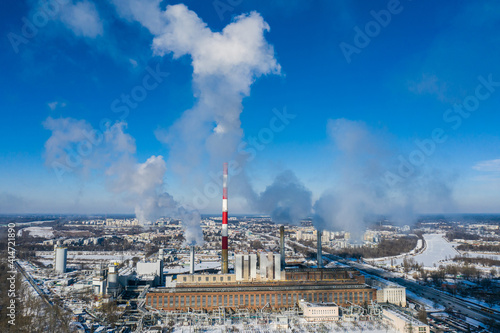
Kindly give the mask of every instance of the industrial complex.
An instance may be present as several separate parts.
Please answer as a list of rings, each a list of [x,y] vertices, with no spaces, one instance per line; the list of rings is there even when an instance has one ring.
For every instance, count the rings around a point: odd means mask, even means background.
[[[94,262],[83,252],[68,251],[68,247],[85,246],[91,242],[96,246],[117,241],[116,235],[105,235],[80,242],[70,239],[43,241],[53,247],[53,253],[39,252],[40,259],[52,257],[52,271],[48,274],[32,265],[25,263],[20,266],[36,290],[49,303],[49,294],[62,295],[66,300],[63,306],[72,309],[78,322],[91,322],[101,317],[106,304],[118,304],[123,314],[117,325],[140,332],[143,326],[151,327],[153,324],[208,327],[213,324],[225,326],[229,323],[245,325],[252,320],[273,325],[273,329],[305,326],[301,330],[308,330],[306,325],[341,325],[360,322],[378,324],[366,327],[376,330],[398,327],[397,331],[406,332],[409,324],[415,328],[414,332],[429,332],[429,326],[415,319],[415,311],[408,313],[405,288],[395,283],[372,276],[323,253],[323,243],[330,249],[339,242],[348,242],[349,234],[311,229],[310,221],[305,220],[300,228],[282,225],[278,226],[257,218],[250,229],[248,222],[228,218],[227,163],[223,166],[222,217],[204,220],[207,231],[205,245],[175,243],[181,232],[179,225],[167,220],[163,234],[156,232],[127,236],[122,242],[142,244],[145,249],[151,242],[173,245],[172,247],[160,247],[152,252],[140,251],[122,255],[122,260],[109,259]],[[129,227],[106,220],[104,228],[119,228]],[[85,295],[91,295],[90,307],[82,304],[90,299]],[[168,231],[170,241],[161,243]],[[369,247],[375,237],[371,235],[368,240]],[[95,258],[107,257],[104,253]]]
[[[280,253],[276,254],[264,252],[234,255],[235,261],[233,271],[229,274],[227,224],[228,216],[227,164],[224,164],[223,180],[221,265],[222,271],[218,274],[194,274],[194,247],[191,247],[190,263],[190,274],[180,274],[173,277],[167,283],[150,290],[147,295],[146,306],[169,311],[186,311],[190,309],[210,311],[221,307],[230,309],[245,308],[255,310],[267,307],[273,309],[294,308],[302,301],[321,303],[325,302],[338,304],[344,306],[351,304],[361,305],[376,301],[376,290],[365,284],[364,277],[354,270],[346,268],[322,268],[321,236],[318,237],[317,260],[317,266],[313,268],[286,267],[284,227],[280,227]]]

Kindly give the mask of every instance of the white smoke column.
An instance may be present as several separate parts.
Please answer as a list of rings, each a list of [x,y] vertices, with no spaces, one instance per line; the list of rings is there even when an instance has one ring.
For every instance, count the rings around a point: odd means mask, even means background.
[[[199,212],[195,210],[189,210],[183,207],[179,207],[177,215],[181,220],[184,231],[185,243],[188,245],[197,245],[201,246],[204,242],[202,229],[200,225],[201,220],[201,216]]]
[[[360,238],[365,229],[366,224],[365,220],[367,216],[376,213],[380,207],[378,195],[385,195],[379,186],[377,175],[383,171],[380,161],[384,160],[385,148],[380,139],[369,131],[364,123],[342,119],[328,121],[327,128],[328,134],[335,144],[340,154],[334,166],[334,171],[339,174],[335,187],[323,194],[314,206],[315,214],[313,222],[318,229],[331,230],[333,225],[336,230],[340,229],[348,231],[356,238]]]
[[[138,21],[154,35],[153,50],[158,55],[173,54],[174,59],[187,55],[191,57],[193,69],[193,84],[198,101],[193,108],[185,111],[181,118],[166,131],[157,131],[157,138],[170,146],[169,163],[175,172],[193,177],[193,168],[200,169],[200,161],[209,156],[213,166],[218,166],[234,153],[243,135],[240,122],[240,114],[242,110],[242,99],[250,94],[250,85],[260,76],[280,72],[280,67],[274,56],[274,48],[264,39],[264,33],[269,30],[269,26],[257,12],[238,16],[220,32],[213,32],[207,26],[195,13],[182,4],[167,6],[163,13],[159,8],[159,1],[149,0],[142,6],[142,2],[135,0],[113,1],[119,14],[126,19]]]
[[[53,132],[45,144],[45,158],[47,166],[52,167],[56,166],[65,173],[67,178],[70,172],[83,177],[89,177],[97,172],[104,170],[103,176],[111,192],[121,195],[123,199],[133,204],[136,216],[143,226],[156,220],[167,209],[175,209],[176,204],[172,197],[163,190],[166,166],[162,156],[152,156],[143,163],[138,163],[135,157],[136,148],[135,141],[129,134],[125,133],[126,123],[118,122],[108,127],[101,133],[95,130],[87,121],[70,118],[60,118],[56,119],[49,117],[43,123],[44,127]]]
[[[163,215],[162,212],[166,208],[170,208],[174,205],[174,201],[172,197],[166,193],[162,193],[163,180],[166,170],[166,166],[162,156],[151,156],[145,163],[136,163],[129,158],[125,158],[118,162],[111,165],[106,172],[111,189],[116,193],[123,193],[130,196],[134,202],[136,218],[144,225],[154,223],[157,218]]]
[[[312,208],[312,193],[298,179],[292,171],[288,170],[279,174],[275,179],[272,184],[266,187],[265,191],[260,194],[254,203],[254,206],[257,211],[270,215],[274,223],[287,223],[298,224],[300,220],[309,216]]]

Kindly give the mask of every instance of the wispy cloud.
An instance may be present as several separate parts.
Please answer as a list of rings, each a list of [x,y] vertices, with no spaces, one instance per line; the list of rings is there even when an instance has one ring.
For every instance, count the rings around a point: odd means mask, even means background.
[[[428,74],[424,73],[420,80],[414,81],[410,81],[408,84],[408,90],[418,95],[422,95],[426,94],[435,96],[439,100],[443,102],[448,102],[448,98],[446,97],[447,87],[446,83],[441,82],[436,75],[432,74]]]
[[[102,21],[94,3],[85,0],[78,2],[72,2],[62,8],[59,16],[59,20],[77,36],[81,36],[85,37],[94,38],[103,34],[103,26]]]
[[[53,111],[57,108],[59,107],[60,108],[66,107],[66,103],[64,102],[55,101],[47,103],[48,107]]]
[[[477,171],[484,172],[500,172],[500,159],[495,159],[491,160],[487,160],[476,163],[472,168]]]

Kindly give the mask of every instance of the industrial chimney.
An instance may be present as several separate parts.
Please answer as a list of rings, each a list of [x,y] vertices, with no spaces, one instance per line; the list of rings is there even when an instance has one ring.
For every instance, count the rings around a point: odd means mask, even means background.
[[[195,268],[195,252],[194,245],[191,245],[190,248],[190,274],[194,274]]]
[[[222,214],[222,271],[223,275],[228,273],[228,209],[227,188],[228,168],[228,164],[224,162],[223,169],[223,191]]]
[[[318,268],[322,268],[323,267],[322,252],[322,232],[321,230],[317,230],[317,264]]]
[[[280,248],[281,270],[284,270],[285,268],[285,243],[284,236],[285,238],[284,231],[284,226],[280,226]]]

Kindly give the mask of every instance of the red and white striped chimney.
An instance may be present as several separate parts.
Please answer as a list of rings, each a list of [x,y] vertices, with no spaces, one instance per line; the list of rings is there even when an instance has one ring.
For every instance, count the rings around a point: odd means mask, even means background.
[[[228,164],[224,162],[223,169],[223,190],[222,213],[222,230],[221,234],[222,236],[222,273],[227,275],[228,271],[228,207],[227,188],[228,168]]]

